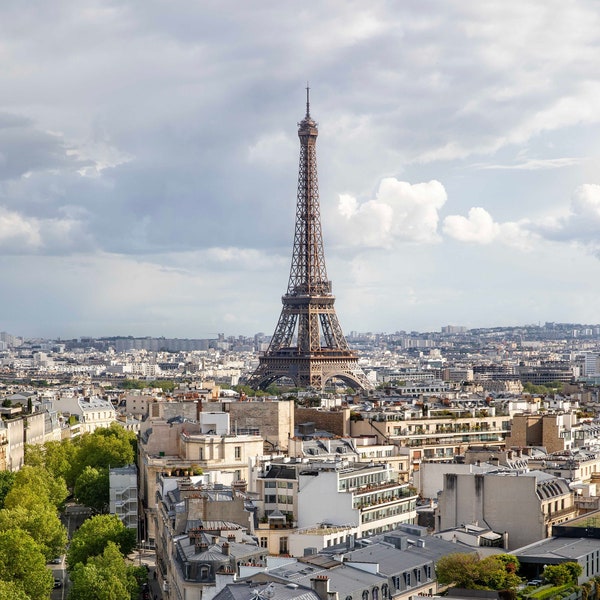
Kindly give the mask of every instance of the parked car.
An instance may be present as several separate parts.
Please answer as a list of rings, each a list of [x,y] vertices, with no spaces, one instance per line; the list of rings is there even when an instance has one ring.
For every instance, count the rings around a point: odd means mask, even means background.
[[[54,589],[63,587],[62,586],[62,580],[57,578],[55,578],[53,587]]]

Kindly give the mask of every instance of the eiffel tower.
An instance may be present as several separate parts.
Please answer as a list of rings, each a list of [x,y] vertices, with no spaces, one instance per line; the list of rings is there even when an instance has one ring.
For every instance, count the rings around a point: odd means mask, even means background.
[[[296,387],[322,389],[327,381],[334,378],[340,379],[353,388],[370,389],[372,386],[359,366],[357,354],[349,348],[335,312],[331,281],[327,279],[320,216],[316,153],[317,125],[310,115],[309,89],[307,86],[306,115],[299,124],[300,154],[294,241],[290,274],[287,291],[282,298],[283,307],[273,336],[267,351],[259,359],[259,365],[248,381],[248,385],[255,389],[263,389],[283,377],[291,379]]]

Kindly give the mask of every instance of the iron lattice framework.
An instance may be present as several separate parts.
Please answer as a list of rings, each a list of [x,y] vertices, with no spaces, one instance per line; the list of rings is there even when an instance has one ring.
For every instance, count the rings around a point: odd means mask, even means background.
[[[311,387],[322,389],[327,381],[333,378],[339,378],[354,388],[370,389],[371,385],[358,364],[358,357],[349,347],[335,313],[331,282],[327,279],[320,215],[316,154],[317,124],[310,116],[309,91],[307,87],[306,117],[299,123],[300,155],[294,241],[289,281],[286,294],[282,298],[283,308],[271,342],[265,354],[259,358],[259,366],[247,383],[255,389],[264,388],[283,376],[292,379],[296,387]]]

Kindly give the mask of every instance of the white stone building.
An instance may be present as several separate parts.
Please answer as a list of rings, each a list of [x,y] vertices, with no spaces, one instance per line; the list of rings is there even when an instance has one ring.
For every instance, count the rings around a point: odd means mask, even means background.
[[[346,525],[357,526],[357,537],[388,531],[403,523],[414,523],[416,519],[416,491],[407,484],[396,481],[392,468],[387,463],[375,464],[348,463],[347,460],[320,464],[308,464],[306,469],[299,472],[298,483],[298,528],[306,528],[317,524]]]

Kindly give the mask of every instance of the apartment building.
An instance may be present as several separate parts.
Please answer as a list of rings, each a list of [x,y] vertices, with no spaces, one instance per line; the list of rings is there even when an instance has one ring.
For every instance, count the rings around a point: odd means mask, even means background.
[[[232,487],[205,485],[188,478],[160,477],[157,499],[157,522],[155,539],[157,574],[158,580],[167,597],[176,599],[195,598],[209,600],[240,573],[240,566],[249,564],[263,567],[266,563],[267,550],[258,546],[254,537],[248,534],[248,525],[252,525],[252,511],[246,511],[245,496]]]
[[[509,551],[521,547],[552,535],[552,526],[558,524],[577,516],[577,508],[574,501],[574,496],[565,480],[540,471],[519,472],[498,470],[490,473],[445,473],[443,489],[438,497],[438,506],[435,517],[435,530],[441,531],[458,527],[467,523],[484,524],[495,532],[506,533]]]
[[[590,432],[586,437],[586,432],[589,428],[582,427],[575,412],[547,413],[525,413],[513,415],[511,431],[506,437],[506,447],[518,447],[535,446],[544,447],[548,453],[562,452],[578,446],[586,445],[585,438],[597,438]]]
[[[145,430],[141,433],[138,446],[140,475],[140,498],[144,511],[143,517],[148,534],[148,540],[154,537],[155,501],[158,490],[158,484],[161,474],[185,476],[203,473],[213,473],[218,482],[227,485],[248,480],[248,462],[251,457],[261,456],[263,452],[263,438],[258,435],[243,435],[231,433],[228,414],[220,412],[213,413],[201,412],[197,421],[175,418],[168,421],[149,419],[144,422]]]
[[[313,462],[298,472],[298,526],[302,528],[312,526],[317,523],[325,523],[333,525],[353,525],[357,527],[357,536],[361,537],[390,530],[402,523],[414,523],[416,519],[416,491],[407,484],[397,480],[391,467],[386,463],[375,463],[365,464],[340,461],[318,464]]]
[[[510,418],[504,414],[497,414],[495,407],[480,408],[448,407],[438,407],[418,410],[420,416],[416,416],[416,411],[383,409],[361,414],[362,419],[351,421],[351,436],[368,435],[377,435],[379,443],[394,443],[410,458],[408,468],[411,473],[419,469],[420,462],[441,461],[449,461],[462,454],[472,445],[486,445],[490,447],[504,447],[506,435],[510,432]]]

